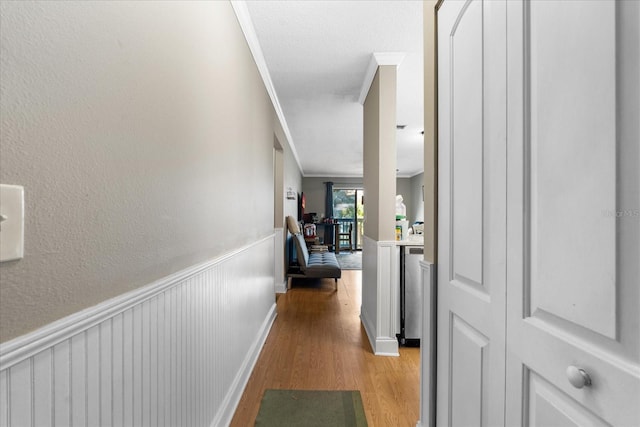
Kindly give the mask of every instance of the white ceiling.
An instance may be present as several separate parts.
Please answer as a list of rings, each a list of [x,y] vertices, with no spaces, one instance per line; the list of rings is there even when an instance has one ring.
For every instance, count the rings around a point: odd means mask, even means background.
[[[358,100],[373,53],[403,52],[405,56],[398,69],[397,124],[408,126],[403,130],[397,130],[397,160],[398,176],[411,177],[423,171],[423,86],[422,0],[401,1],[395,0],[373,1],[319,1],[303,0],[273,1],[246,1],[260,46],[292,138],[304,176],[362,176],[362,106]]]

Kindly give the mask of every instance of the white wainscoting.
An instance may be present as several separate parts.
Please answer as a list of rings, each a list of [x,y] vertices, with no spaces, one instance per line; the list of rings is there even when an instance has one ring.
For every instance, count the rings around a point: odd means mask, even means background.
[[[399,356],[398,344],[396,335],[399,331],[399,251],[395,241],[376,241],[363,235],[363,273],[361,319],[375,355],[394,356]]]
[[[435,265],[425,261],[420,261],[421,268],[422,294],[423,299],[422,304],[422,329],[421,334],[422,338],[420,356],[421,365],[420,376],[420,419],[417,424],[417,427],[435,427],[436,372],[436,342],[437,296],[436,267]]]
[[[274,250],[275,282],[275,293],[287,293],[287,278],[285,270],[286,268],[285,258],[286,230],[283,228],[275,228]]]
[[[149,285],[73,315],[0,346],[0,426],[209,426],[228,425],[275,317],[273,235],[221,257],[177,273]]]
[[[371,346],[375,354],[375,344],[377,316],[377,242],[365,235],[362,243],[363,247],[362,252],[362,293],[361,312],[360,317],[370,342]]]

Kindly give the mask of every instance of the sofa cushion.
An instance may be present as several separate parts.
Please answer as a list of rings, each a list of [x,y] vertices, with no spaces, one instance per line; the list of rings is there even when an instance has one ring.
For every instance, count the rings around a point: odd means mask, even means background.
[[[307,266],[309,259],[309,255],[306,243],[302,234],[298,233],[293,236],[295,243],[297,254],[298,262],[303,271]]]
[[[304,277],[315,278],[333,278],[337,279],[341,277],[341,269],[334,253],[330,252],[308,253],[307,247],[304,238],[301,234],[295,234],[293,237],[295,244],[300,268]]]
[[[341,269],[334,253],[328,252],[324,252],[320,253],[311,253],[308,260],[308,264],[305,270],[305,274],[307,277],[322,278],[341,278]]]
[[[299,226],[299,223],[291,216],[287,216],[286,219],[287,227],[290,233],[294,235],[302,233]]]

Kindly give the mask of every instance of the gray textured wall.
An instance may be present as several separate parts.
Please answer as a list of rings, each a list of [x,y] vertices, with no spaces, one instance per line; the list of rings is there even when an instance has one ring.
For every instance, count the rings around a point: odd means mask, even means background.
[[[406,212],[411,225],[416,221],[424,221],[425,214],[424,210],[425,208],[423,188],[424,182],[424,173],[421,173],[410,178],[411,198],[411,209]]]
[[[395,208],[396,184],[395,180],[396,168],[396,106],[397,70],[396,66],[382,65],[378,69],[369,89],[364,105],[363,160],[366,219],[364,225],[364,235],[378,241],[395,240]]]
[[[25,186],[26,218],[24,259],[0,264],[0,341],[4,341],[176,271],[250,243],[273,232],[273,109],[229,2],[1,2],[1,117],[0,182]]]

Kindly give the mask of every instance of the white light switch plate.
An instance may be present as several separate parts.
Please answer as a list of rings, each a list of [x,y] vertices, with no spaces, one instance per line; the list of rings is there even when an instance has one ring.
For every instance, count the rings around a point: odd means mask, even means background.
[[[0,262],[20,259],[23,258],[24,246],[24,188],[21,186],[0,184]]]

